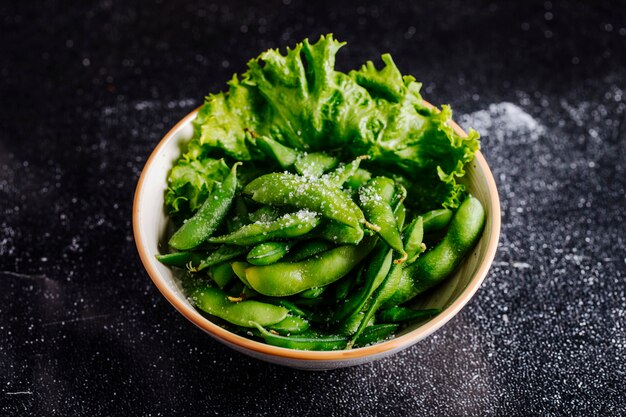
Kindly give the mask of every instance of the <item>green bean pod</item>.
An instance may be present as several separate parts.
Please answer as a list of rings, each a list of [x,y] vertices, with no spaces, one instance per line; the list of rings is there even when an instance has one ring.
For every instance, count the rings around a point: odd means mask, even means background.
[[[386,339],[392,335],[396,331],[399,326],[396,324],[380,324],[376,325],[371,325],[365,328],[362,332],[356,339],[354,343],[354,347],[363,347],[377,343]]]
[[[315,178],[319,177],[327,171],[336,167],[338,163],[338,159],[323,152],[314,152],[312,153],[303,153],[298,156],[294,164],[295,170],[301,175]]]
[[[222,245],[202,260],[196,269],[199,271],[204,269],[224,262],[229,261],[247,252],[247,248],[239,246],[231,245]]]
[[[356,276],[352,273],[341,279],[336,282],[332,290],[332,294],[334,299],[344,301],[348,296],[351,290],[356,283],[358,276]],[[358,274],[362,274],[362,268],[359,268]]]
[[[177,252],[166,254],[159,254],[155,255],[156,259],[165,265],[169,266],[173,266],[183,268],[190,266],[195,269],[202,261],[203,256],[201,253],[186,251],[182,252]]]
[[[403,268],[401,264],[394,264],[385,278],[370,298],[370,303],[365,313],[364,319],[359,327],[348,343],[348,347],[352,347],[355,342],[370,321],[374,318],[375,314],[382,305],[395,294],[396,288],[402,274]]]
[[[248,217],[250,222],[270,222],[275,220],[285,214],[280,208],[267,205],[261,207],[257,210],[253,212],[249,213]]]
[[[413,263],[417,258],[426,248],[423,242],[424,229],[423,226],[423,218],[419,216],[412,221],[404,232],[405,246],[405,250],[407,254],[407,264]]]
[[[403,269],[396,292],[383,306],[390,307],[406,302],[422,292],[438,284],[451,274],[458,266],[467,254],[477,243],[482,233],[485,222],[485,212],[479,200],[470,195],[461,204],[450,223],[445,237],[431,250],[423,254],[412,264]]]
[[[323,224],[313,232],[314,235],[333,243],[338,244],[350,244],[355,245],[361,242],[364,236],[364,232],[363,228],[359,226],[355,228],[332,220],[329,220]]]
[[[324,180],[328,183],[336,186],[341,188],[345,182],[352,178],[358,172],[361,161],[365,159],[369,159],[369,156],[363,155],[358,157],[349,163],[341,166],[324,176]],[[363,170],[362,170],[364,172],[368,172]]]
[[[268,303],[276,305],[281,306],[289,310],[290,314],[305,318],[309,316],[310,312],[301,308],[294,303],[284,298],[274,297],[269,297],[263,296],[259,298],[264,301]]]
[[[366,327],[374,324],[374,317],[365,316],[367,315],[363,311],[357,313],[350,316],[341,322],[337,323],[336,330],[339,333],[347,336],[354,335],[358,330],[362,326]]]
[[[278,142],[266,136],[262,136],[257,138],[256,139],[256,144],[264,153],[276,161],[283,169],[287,169],[294,165],[298,156],[298,152],[297,151]]]
[[[453,217],[454,213],[451,209],[436,209],[428,212],[422,215],[423,221],[424,233],[427,233],[442,230],[448,225]]]
[[[299,244],[285,256],[284,260],[290,262],[296,262],[301,261],[308,258],[326,251],[334,247],[334,245],[329,242],[325,240],[319,239],[309,239]]]
[[[213,243],[223,243],[239,245],[254,245],[274,239],[287,239],[305,235],[319,225],[321,221],[317,214],[306,210],[301,210],[294,213],[288,213],[274,221],[268,222],[257,222],[246,225],[235,231],[227,235],[211,238],[208,240]]]
[[[438,315],[442,310],[438,308],[420,310],[416,310],[406,307],[393,307],[382,311],[378,315],[378,319],[384,323],[397,323],[419,319],[424,318],[429,318]]]
[[[345,183],[348,187],[354,190],[357,190],[370,179],[372,178],[372,174],[368,171],[359,167],[355,172]]]
[[[316,287],[310,288],[299,293],[298,296],[305,298],[311,299],[320,297],[326,290],[327,289],[326,285],[321,287]]]
[[[245,275],[250,286],[262,294],[270,296],[287,296],[296,294],[310,288],[328,285],[349,273],[373,248],[374,240],[369,239],[356,246],[348,245],[335,248],[322,253],[306,260],[298,262],[286,263],[281,262],[266,266],[253,266],[245,270]]]
[[[292,245],[290,242],[264,242],[253,247],[247,255],[247,260],[250,264],[257,265],[268,265],[276,262],[283,258],[287,253]]]
[[[231,267],[235,274],[244,285],[250,287],[250,285],[247,279],[246,275],[245,270],[251,266],[249,263],[245,262],[236,261],[231,263]]]
[[[394,196],[396,187],[394,181],[385,177],[376,177],[371,179],[360,188],[359,193],[359,197],[360,205],[363,210],[368,221],[376,225],[380,228],[377,232],[387,244],[400,253],[401,257],[395,261],[397,263],[404,262],[406,255],[397,222],[390,202]]]
[[[385,279],[389,272],[392,264],[392,251],[385,243],[379,243],[365,270],[365,283],[363,287],[348,297],[330,317],[329,321],[340,321],[362,310],[366,302]]]
[[[260,332],[263,339],[270,345],[286,348],[300,350],[312,350],[325,351],[340,350],[345,348],[347,340],[342,336],[325,336],[315,335],[307,336],[303,335],[293,336],[283,336],[269,332],[259,323],[253,323]]]
[[[280,322],[287,317],[288,310],[282,307],[256,301],[252,300],[237,302],[230,302],[226,293],[218,289],[210,287],[205,287],[196,290],[191,293],[190,298],[198,308],[205,312],[218,317],[233,324],[244,327],[255,327],[254,322],[264,326],[269,326]]]
[[[231,266],[228,262],[226,262],[208,268],[208,274],[213,281],[217,284],[220,289],[222,289],[230,283],[235,274]]]
[[[230,217],[226,218],[226,223],[228,232],[231,232],[240,228],[244,225],[248,223],[249,213],[246,205],[242,196],[238,196],[234,198],[234,199],[231,211],[233,215]]]
[[[326,217],[355,228],[359,227],[361,223],[365,223],[365,219],[361,210],[352,200],[337,187],[327,184],[319,179],[313,179],[286,173],[270,173],[262,176],[252,181],[244,188],[243,192],[255,201],[260,203],[281,206],[291,206],[301,209],[306,209],[321,214]]]
[[[310,325],[309,321],[299,316],[295,315],[288,315],[285,319],[273,325],[269,326],[269,329],[277,332],[282,335],[295,335],[300,334],[309,329]]]
[[[398,230],[402,230],[404,226],[404,224],[406,220],[407,211],[405,206],[403,203],[399,203],[394,211],[394,215],[396,222]],[[406,247],[405,250],[406,252]]]
[[[238,162],[233,165],[229,174],[220,185],[216,187],[196,213],[179,228],[170,239],[168,243],[172,247],[179,250],[186,250],[194,248],[206,241],[222,222],[225,216],[230,209],[237,186],[236,169],[242,163]]]

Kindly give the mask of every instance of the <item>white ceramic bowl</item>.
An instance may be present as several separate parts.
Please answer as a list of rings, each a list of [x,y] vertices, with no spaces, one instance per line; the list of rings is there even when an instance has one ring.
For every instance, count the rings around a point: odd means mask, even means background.
[[[371,346],[350,350],[325,352],[319,351],[301,351],[272,346],[237,335],[213,323],[202,315],[189,303],[173,271],[156,260],[154,256],[167,248],[158,247],[163,238],[168,222],[167,214],[164,210],[164,194],[168,172],[179,155],[181,146],[193,136],[192,122],[198,113],[194,110],[173,127],[158,144],[147,161],[138,183],[133,206],[133,228],[136,245],[144,266],[156,286],[170,303],[189,320],[217,340],[244,354],[266,361],[295,368],[311,370],[325,370],[362,364],[391,355],[416,343],[434,332],[454,317],[476,292],[486,275],[495,255],[500,231],[500,208],[498,194],[492,174],[482,154],[477,152],[474,161],[466,167],[465,183],[472,194],[478,198],[486,209],[487,219],[485,229],[479,242],[457,270],[454,275],[416,302],[416,306],[423,308],[440,307],[442,312],[428,321],[413,325],[393,339]],[[466,135],[459,126],[452,122],[452,127],[461,134]]]

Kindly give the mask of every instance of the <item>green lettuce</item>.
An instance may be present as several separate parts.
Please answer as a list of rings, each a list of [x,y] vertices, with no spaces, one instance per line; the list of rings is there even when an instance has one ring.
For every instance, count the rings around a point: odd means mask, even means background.
[[[425,105],[420,94],[420,85],[412,76],[402,76],[389,54],[382,55],[382,69],[369,62],[348,74],[335,70],[335,55],[344,44],[327,35],[312,44],[305,40],[282,54],[277,50],[270,49],[248,63],[248,70],[240,77],[235,75],[229,83],[228,91],[208,96],[194,123],[196,135],[193,140],[200,149],[215,150],[234,160],[251,161],[263,159],[265,155],[256,147],[255,137],[266,135],[285,145],[304,151],[329,151],[339,153],[346,159],[365,154],[369,155],[368,169],[387,173],[392,172],[396,178],[409,186],[409,203],[422,209],[444,206],[456,209],[465,194],[464,188],[457,180],[464,175],[463,166],[473,159],[474,154],[479,148],[479,134],[471,129],[467,137],[460,137],[449,125],[452,114],[448,105],[439,110]],[[204,192],[187,195],[199,183],[196,176],[184,171],[176,175],[195,180],[184,182],[185,190],[169,186],[169,201],[175,202],[177,198],[200,201]],[[192,166],[195,174],[202,174],[198,167]]]
[[[168,179],[168,187],[165,194],[165,203],[169,213],[178,222],[190,217],[197,211],[216,185],[220,183],[228,174],[230,169],[223,159],[215,159],[207,156],[207,148],[203,148],[196,141],[192,141],[170,171]]]

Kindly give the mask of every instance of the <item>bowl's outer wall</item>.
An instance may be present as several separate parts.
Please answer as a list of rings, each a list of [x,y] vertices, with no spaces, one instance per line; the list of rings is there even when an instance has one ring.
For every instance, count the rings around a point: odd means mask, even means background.
[[[327,352],[295,351],[271,346],[235,335],[212,323],[193,308],[183,292],[178,280],[170,269],[157,261],[154,255],[167,250],[161,239],[166,230],[168,221],[164,208],[164,192],[166,188],[168,172],[179,155],[182,147],[193,135],[192,121],[198,112],[194,111],[178,123],[161,141],[147,162],[138,184],[133,211],[133,223],[135,239],[142,261],[152,279],[164,296],[186,317],[216,339],[240,352],[265,361],[302,369],[317,370],[330,369],[361,364],[387,356],[414,344],[436,330],[452,318],[471,298],[484,278],[495,255],[500,226],[500,216],[498,195],[492,175],[482,155],[478,152],[473,162],[467,166],[464,182],[472,194],[478,198],[486,209],[487,220],[484,232],[478,244],[453,275],[443,284],[430,291],[414,303],[417,307],[442,307],[445,311],[429,321],[409,327],[395,339],[369,347],[347,351]],[[454,129],[464,134],[457,125],[453,124]]]

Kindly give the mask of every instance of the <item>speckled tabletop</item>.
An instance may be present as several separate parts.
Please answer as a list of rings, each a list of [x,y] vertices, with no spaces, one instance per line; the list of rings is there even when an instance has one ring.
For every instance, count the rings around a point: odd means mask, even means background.
[[[10,416],[37,415],[240,415],[475,416],[479,415],[626,416],[626,244],[625,240],[626,186],[626,6],[611,2],[520,2],[506,8],[503,2],[425,1],[407,4],[312,2],[232,2],[217,3],[144,1],[130,2],[2,2],[0,10],[0,414]],[[209,338],[178,314],[152,285],[139,260],[131,231],[131,206],[135,185],[146,158],[169,127],[200,103],[204,94],[221,89],[232,73],[244,69],[247,59],[270,47],[286,45],[327,31],[350,43],[339,55],[339,67],[350,68],[389,50],[401,70],[424,82],[423,94],[431,103],[451,103],[461,124],[481,131],[483,150],[498,183],[503,208],[501,245],[487,280],[465,309],[446,326],[419,344],[390,358],[358,367],[322,373],[308,373],[262,363],[236,353]]]

